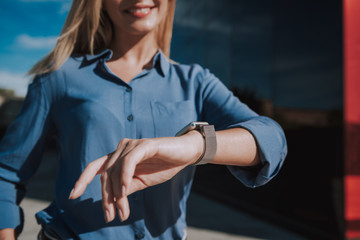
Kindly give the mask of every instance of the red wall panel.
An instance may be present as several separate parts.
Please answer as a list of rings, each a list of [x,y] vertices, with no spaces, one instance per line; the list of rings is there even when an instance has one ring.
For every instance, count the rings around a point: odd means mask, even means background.
[[[360,0],[343,0],[344,14],[344,108],[345,130],[345,171],[344,186],[345,234],[347,239],[360,238],[360,29]]]

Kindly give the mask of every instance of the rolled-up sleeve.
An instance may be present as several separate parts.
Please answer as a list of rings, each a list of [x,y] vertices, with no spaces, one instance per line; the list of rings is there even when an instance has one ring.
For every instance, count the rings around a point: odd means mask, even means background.
[[[273,120],[267,117],[260,116],[249,108],[246,104],[242,103],[230,90],[225,87],[223,83],[207,70],[198,71],[198,77],[201,84],[201,98],[202,120],[206,121],[214,125],[216,130],[221,130],[233,128],[243,128],[249,131],[255,138],[261,162],[260,166],[250,167],[227,166],[231,173],[246,186],[251,187],[255,187],[260,186],[266,183],[276,175],[284,162],[287,152],[287,147],[285,135],[281,127]]]
[[[27,95],[23,103],[22,109],[14,121],[8,128],[0,144],[0,229],[9,228],[14,228],[18,231],[21,231],[23,222],[22,212],[19,204],[25,193],[25,185],[30,177],[34,174],[39,165],[44,141],[45,137],[50,130],[49,103],[45,90],[39,78],[29,85]]]
[[[245,185],[249,187],[255,187],[263,185],[273,178],[279,171],[285,159],[287,152],[287,148],[285,136],[280,126],[274,121],[269,118],[261,116],[257,116],[250,120],[229,126],[229,128],[240,127],[249,131],[254,137],[256,141],[261,163],[261,166],[251,167],[241,167],[227,166],[232,174],[237,178]]]

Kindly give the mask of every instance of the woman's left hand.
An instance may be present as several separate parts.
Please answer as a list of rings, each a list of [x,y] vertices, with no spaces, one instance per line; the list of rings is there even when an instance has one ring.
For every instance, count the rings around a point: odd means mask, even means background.
[[[172,137],[134,140],[132,139],[123,139],[119,144],[115,151],[94,161],[87,166],[76,183],[74,188],[71,193],[69,199],[75,199],[81,196],[85,190],[87,186],[97,174],[101,174],[102,196],[102,201],[106,223],[111,221],[116,217],[116,207],[120,218],[123,222],[129,217],[130,211],[127,196],[142,189],[162,183],[170,179],[187,166],[197,161],[201,155],[203,150],[203,139],[200,133],[196,131],[191,131],[185,135],[178,137]]]

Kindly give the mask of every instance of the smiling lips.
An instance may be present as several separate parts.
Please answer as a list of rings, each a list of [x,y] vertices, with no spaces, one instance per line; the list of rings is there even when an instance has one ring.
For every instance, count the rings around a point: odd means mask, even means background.
[[[147,16],[151,13],[151,10],[155,7],[153,6],[135,6],[125,11],[135,17],[140,18],[146,17]]]

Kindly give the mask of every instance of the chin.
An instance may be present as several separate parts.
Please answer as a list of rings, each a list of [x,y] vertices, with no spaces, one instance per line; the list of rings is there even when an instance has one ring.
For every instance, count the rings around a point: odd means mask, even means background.
[[[145,21],[147,22],[136,22],[128,26],[128,32],[131,34],[143,35],[154,32],[158,24],[155,23],[150,21]]]

